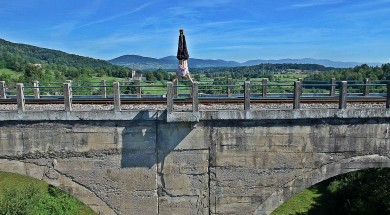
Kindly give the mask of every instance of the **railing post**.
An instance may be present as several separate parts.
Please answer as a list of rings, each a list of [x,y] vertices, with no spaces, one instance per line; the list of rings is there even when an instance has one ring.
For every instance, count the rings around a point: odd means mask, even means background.
[[[193,101],[192,106],[193,112],[199,112],[199,108],[198,103],[199,105],[198,92],[198,83],[196,82],[195,81],[192,85],[192,99]]]
[[[179,82],[178,79],[175,79],[173,83],[173,84],[175,87],[173,89],[173,93],[174,97],[178,97],[178,86]]]
[[[5,99],[6,97],[6,90],[5,81],[0,81],[0,98]]]
[[[70,98],[73,98],[73,92],[71,87],[70,90]],[[66,80],[65,83],[70,83],[68,84],[72,85],[72,80]]]
[[[333,97],[334,95],[335,97],[335,93],[336,85],[335,87],[336,83],[336,79],[335,78],[331,78],[331,82],[330,93],[329,95]]]
[[[136,86],[136,92],[137,98],[141,98],[141,85],[140,87],[141,83],[140,80],[135,80],[134,83]]]
[[[23,87],[24,86],[23,83],[18,83],[16,84],[17,92],[17,105],[18,113],[21,113],[25,111],[25,100],[24,96]]]
[[[167,85],[167,113],[172,113],[173,111],[173,102],[174,92],[175,94],[174,90],[174,87],[172,82],[168,82]]]
[[[299,81],[301,86],[299,87],[301,88],[300,91],[300,95],[302,96],[304,88],[303,87],[303,83],[304,79],[302,78],[298,78],[298,82]]]
[[[267,87],[268,79],[267,78],[263,78],[262,81],[262,95],[263,99],[265,97],[267,97]]]
[[[106,80],[101,80],[101,90],[102,98],[107,98],[107,91]]]
[[[230,97],[232,96],[232,85],[231,87],[232,83],[232,79],[230,78],[228,78],[227,81],[227,86],[228,84],[227,89],[227,96]]]
[[[340,84],[339,102],[339,109],[343,109],[347,108],[347,81],[342,81]]]
[[[371,82],[369,78],[365,78],[364,81],[365,87],[364,85],[364,90],[363,94],[364,96],[368,96],[369,94],[369,90],[370,86],[368,86],[372,83]]]
[[[72,101],[71,92],[72,92],[71,88],[71,84],[69,83],[65,83],[63,84],[64,88],[64,93],[63,91],[64,97],[64,101],[65,111],[68,112],[72,111]]]
[[[250,85],[250,81],[245,81],[244,84],[244,109],[245,111],[249,111],[250,109],[250,92],[251,94]]]
[[[300,98],[302,91],[302,82],[300,81],[295,81],[294,84],[294,92],[293,105],[293,109],[300,109]]]
[[[387,85],[387,89],[386,104],[386,108],[389,109],[390,109],[390,82],[387,82],[386,87]]]
[[[34,98],[39,99],[40,97],[39,82],[40,81],[35,80],[33,83]]]
[[[113,82],[113,86],[114,102],[114,110],[115,112],[119,112],[121,111],[121,107],[120,92],[120,86],[119,82]]]

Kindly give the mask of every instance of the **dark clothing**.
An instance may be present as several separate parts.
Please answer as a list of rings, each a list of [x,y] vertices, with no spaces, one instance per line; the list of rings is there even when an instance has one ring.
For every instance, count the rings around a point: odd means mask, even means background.
[[[187,60],[189,57],[188,51],[187,49],[186,42],[184,34],[180,34],[179,39],[178,45],[177,58],[179,60]]]

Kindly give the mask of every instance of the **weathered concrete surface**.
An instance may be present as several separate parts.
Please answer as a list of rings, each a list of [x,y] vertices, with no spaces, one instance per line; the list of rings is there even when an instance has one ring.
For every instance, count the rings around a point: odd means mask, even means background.
[[[56,111],[50,112],[0,113],[0,171],[13,172],[44,180],[69,192],[101,214],[268,214],[290,197],[306,188],[330,177],[348,172],[366,168],[390,167],[389,152],[389,110],[372,110],[267,110],[255,112],[232,111],[189,113],[175,113],[168,116],[165,112],[157,111],[125,112],[69,112]]]

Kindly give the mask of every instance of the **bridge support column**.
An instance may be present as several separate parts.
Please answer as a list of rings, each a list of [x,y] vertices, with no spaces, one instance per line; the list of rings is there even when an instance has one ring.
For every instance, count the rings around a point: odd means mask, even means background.
[[[192,100],[193,100],[192,104],[192,108],[193,112],[199,112],[199,108],[198,106],[199,102],[198,93],[198,83],[196,82],[195,81],[192,85]]]
[[[174,91],[174,87],[172,82],[168,82],[167,85],[167,113],[172,113],[173,111],[173,103],[174,105],[173,101],[174,93],[175,93]]]
[[[21,113],[25,111],[25,101],[23,89],[24,87],[23,83],[18,83],[16,84],[17,92],[17,105],[18,113]]]
[[[300,81],[295,81],[294,84],[294,92],[293,105],[293,109],[300,109],[300,97],[302,93],[302,82]]]
[[[268,79],[267,78],[263,78],[262,81],[262,95],[263,99],[265,97],[267,97],[267,85]]]
[[[342,81],[340,84],[339,102],[339,109],[343,109],[347,108],[347,81]]]
[[[336,83],[336,79],[334,78],[332,78],[331,81],[330,94],[329,95],[333,97],[334,96],[335,96]]]
[[[363,94],[364,96],[368,96],[369,94],[369,90],[370,86],[368,86],[372,83],[371,82],[369,78],[365,78],[364,81],[365,87],[364,85],[364,90]]]
[[[114,102],[114,110],[115,112],[119,112],[121,111],[121,107],[120,92],[120,86],[119,82],[113,82],[113,86]]]
[[[102,98],[107,98],[107,92],[106,81],[105,80],[101,80],[101,90]]]
[[[68,112],[72,111],[72,106],[71,89],[71,84],[69,83],[64,83],[64,101],[65,111]]]
[[[5,94],[6,89],[5,85],[5,81],[0,81],[0,98],[5,99],[6,97],[6,92]]]
[[[244,110],[246,111],[250,110],[250,96],[251,92],[250,87],[250,81],[245,81],[244,84]]]
[[[39,82],[40,81],[35,80],[33,83],[34,98],[39,99],[40,97]]]

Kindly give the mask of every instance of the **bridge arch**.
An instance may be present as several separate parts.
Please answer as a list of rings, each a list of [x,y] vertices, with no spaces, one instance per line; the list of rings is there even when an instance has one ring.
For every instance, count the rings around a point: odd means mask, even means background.
[[[43,180],[52,185],[58,187],[71,195],[88,206],[98,214],[102,214],[115,215],[116,213],[103,201],[99,198],[92,192],[80,184],[74,181],[70,178],[60,173],[53,168],[51,168],[47,165],[45,165],[34,163],[29,163],[20,161],[4,159],[0,159],[0,171],[5,172],[14,173],[34,178],[39,180]]]
[[[267,215],[271,213],[290,198],[295,195],[307,188],[312,186],[320,182],[335,176],[340,175],[351,172],[365,169],[376,168],[390,168],[390,158],[386,156],[380,155],[366,155],[364,156],[357,156],[341,160],[333,163],[329,163],[318,168],[301,175],[293,180],[287,183],[281,188],[271,194],[257,209],[254,214],[259,215]]]

